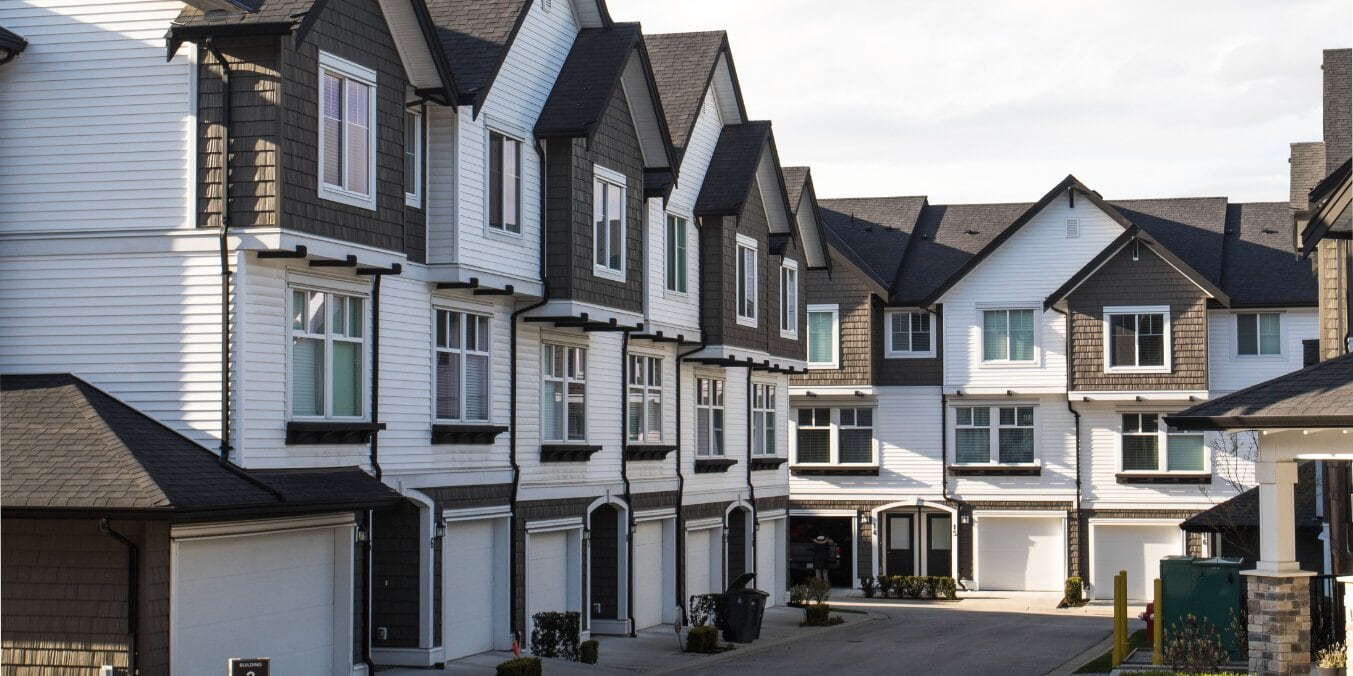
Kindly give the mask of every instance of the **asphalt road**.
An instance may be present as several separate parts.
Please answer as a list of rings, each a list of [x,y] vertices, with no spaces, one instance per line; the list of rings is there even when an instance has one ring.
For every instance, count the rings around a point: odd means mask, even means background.
[[[748,676],[752,674],[773,674],[777,676],[819,676],[904,674],[971,675],[998,674],[1045,674],[1063,665],[1109,635],[1112,621],[1106,618],[1010,612],[969,611],[942,607],[872,608],[888,617],[762,651],[700,666],[682,673]]]

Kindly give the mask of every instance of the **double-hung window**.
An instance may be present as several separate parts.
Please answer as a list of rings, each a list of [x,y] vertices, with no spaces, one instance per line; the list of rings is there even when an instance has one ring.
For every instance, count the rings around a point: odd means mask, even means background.
[[[983,327],[983,362],[1032,362],[1034,358],[1035,326],[1035,311],[1031,309],[998,309],[982,311]]]
[[[839,364],[839,332],[838,328],[839,310],[838,305],[808,305],[807,310],[807,368],[837,368]]]
[[[887,311],[885,315],[886,338],[887,342],[885,354],[888,357],[914,357],[934,355],[934,345],[932,329],[932,318],[930,313],[922,311]]]
[[[290,404],[292,417],[325,418],[359,418],[365,415],[364,401],[365,327],[365,300],[359,297],[309,289],[291,288]]]
[[[319,192],[322,198],[375,210],[375,147],[376,71],[322,52],[319,58],[320,70],[319,115],[320,119],[319,162],[321,176]]]
[[[955,422],[954,428],[955,464],[1033,464],[1035,455],[1034,408],[1030,406],[962,406],[954,408]]]
[[[1108,371],[1127,371],[1168,372],[1170,363],[1169,332],[1169,308],[1165,306],[1143,307],[1107,307],[1104,311],[1105,335],[1105,364]]]
[[[546,441],[561,442],[580,442],[586,440],[586,352],[584,348],[546,343],[542,347],[543,394],[542,399],[542,436]]]
[[[753,383],[752,390],[752,455],[774,455],[776,451],[775,439],[776,435],[776,386],[772,384]]]
[[[797,444],[796,464],[824,464],[869,465],[875,462],[875,451],[873,417],[874,409],[870,407],[831,408],[821,407],[798,409],[797,418],[796,440]]]
[[[659,443],[662,439],[663,408],[662,393],[662,374],[663,360],[658,357],[638,355],[630,355],[629,360],[629,368],[627,394],[628,440],[632,442],[647,443]]]
[[[719,379],[696,378],[696,452],[698,456],[724,456],[724,389],[725,381]]]
[[[738,235],[736,247],[736,320],[738,324],[755,327],[757,323],[757,244],[755,240]]]
[[[666,228],[666,290],[677,293],[687,293],[688,258],[687,219],[674,215],[668,214]]]
[[[422,157],[423,119],[422,115],[416,111],[406,111],[405,116],[404,139],[404,188],[406,205],[417,208],[421,206],[421,188],[423,169]]]
[[[1166,425],[1158,413],[1123,413],[1122,418],[1122,471],[1157,472],[1164,471],[1197,472],[1205,471],[1206,456],[1203,433],[1194,432],[1182,432]]]
[[[1242,356],[1281,356],[1282,349],[1281,314],[1274,312],[1264,313],[1240,313],[1236,315],[1237,355]]]
[[[510,233],[520,233],[522,222],[522,141],[497,132],[489,132],[489,228]]]
[[[797,263],[792,260],[786,260],[780,270],[780,303],[781,307],[780,318],[780,331],[781,337],[790,338],[797,338],[798,320],[797,306],[798,302],[798,292],[797,288],[798,272]]]
[[[626,238],[626,213],[625,176],[599,166],[594,168],[593,198],[594,208],[593,222],[594,226],[595,271],[602,276],[617,278],[623,281],[625,272]]]
[[[436,418],[440,420],[471,421],[485,421],[489,419],[490,321],[488,316],[437,309],[435,313],[435,395]]]

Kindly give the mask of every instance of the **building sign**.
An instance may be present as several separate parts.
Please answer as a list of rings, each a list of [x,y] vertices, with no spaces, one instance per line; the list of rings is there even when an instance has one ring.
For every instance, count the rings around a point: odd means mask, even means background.
[[[229,667],[228,676],[269,676],[269,670],[270,658],[229,658],[228,663]]]

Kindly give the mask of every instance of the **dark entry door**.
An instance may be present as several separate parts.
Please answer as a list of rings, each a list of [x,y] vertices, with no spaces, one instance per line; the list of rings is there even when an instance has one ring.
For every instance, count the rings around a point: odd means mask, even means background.
[[[935,576],[952,576],[951,564],[952,530],[952,523],[951,514],[926,514],[927,537],[926,556],[926,575]]]
[[[898,575],[915,575],[915,559],[913,546],[915,525],[913,515],[907,514],[903,515],[889,514],[887,520],[886,555],[885,559],[887,574],[891,576]]]

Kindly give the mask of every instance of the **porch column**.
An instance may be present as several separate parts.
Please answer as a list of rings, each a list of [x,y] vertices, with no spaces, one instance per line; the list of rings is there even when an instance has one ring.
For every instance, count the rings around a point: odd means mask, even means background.
[[[1248,597],[1249,671],[1258,674],[1306,674],[1310,667],[1310,642],[1309,578],[1313,573],[1300,570],[1295,555],[1294,489],[1297,477],[1295,462],[1260,461],[1256,465],[1256,477],[1259,483],[1260,557],[1255,570],[1244,572],[1248,577]]]

